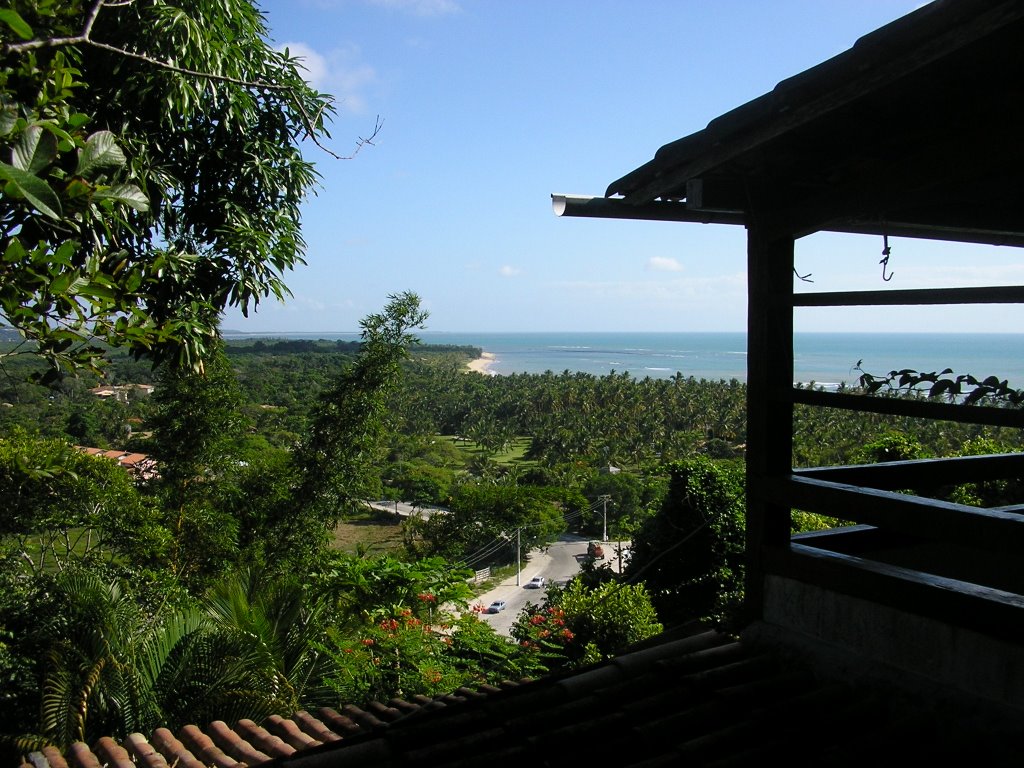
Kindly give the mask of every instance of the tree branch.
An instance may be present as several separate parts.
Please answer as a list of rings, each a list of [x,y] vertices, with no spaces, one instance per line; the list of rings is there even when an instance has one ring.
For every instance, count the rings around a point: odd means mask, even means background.
[[[317,137],[316,125],[327,105],[322,106],[315,117],[311,116],[295,93],[293,86],[250,80],[195,70],[95,40],[90,37],[100,11],[105,7],[122,7],[132,4],[133,0],[125,0],[121,2],[108,2],[104,0],[97,0],[86,15],[81,33],[74,36],[27,41],[22,43],[9,43],[3,47],[3,54],[18,54],[33,50],[78,45],[86,45],[149,64],[153,66],[180,74],[257,89],[265,89],[287,94],[300,115],[307,137],[319,148],[337,160],[353,159],[365,145],[371,145],[384,124],[378,115],[374,129],[368,138],[358,137],[354,151],[348,156],[339,155],[323,145]]]

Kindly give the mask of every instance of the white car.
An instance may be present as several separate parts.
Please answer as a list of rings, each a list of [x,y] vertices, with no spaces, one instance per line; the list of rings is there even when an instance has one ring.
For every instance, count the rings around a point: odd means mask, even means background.
[[[490,604],[486,612],[490,614],[495,614],[500,612],[505,609],[506,605],[505,601],[501,600],[496,600]]]
[[[534,576],[525,586],[525,588],[533,589],[537,589],[545,587],[546,581],[544,577],[538,576]]]

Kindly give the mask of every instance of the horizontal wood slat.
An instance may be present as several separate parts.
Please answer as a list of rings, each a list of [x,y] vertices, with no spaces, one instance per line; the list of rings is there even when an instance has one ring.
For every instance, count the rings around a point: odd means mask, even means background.
[[[1024,303],[1024,286],[991,286],[987,287],[975,287],[870,291],[814,292],[794,294],[792,306],[799,307],[937,305],[1004,303]]]
[[[801,388],[793,388],[785,391],[794,403],[862,412],[941,420],[962,423],[1024,428],[1024,410],[1019,409],[972,405],[968,406],[925,400],[868,396]]]
[[[971,482],[1024,477],[1024,453],[1005,454],[884,462],[875,464],[822,467],[794,470],[796,476],[833,482],[867,486],[878,489],[892,490],[909,488],[934,487]]]
[[[949,542],[990,552],[1013,553],[1024,552],[1024,515],[1004,510],[979,508],[888,491],[796,476],[782,478],[766,478],[751,488],[771,503],[875,526],[922,538]]]

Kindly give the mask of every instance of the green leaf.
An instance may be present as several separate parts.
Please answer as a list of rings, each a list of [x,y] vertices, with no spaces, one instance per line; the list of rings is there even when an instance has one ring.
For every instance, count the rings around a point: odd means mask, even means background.
[[[99,281],[95,280],[82,287],[85,289],[80,291],[80,294],[86,296],[96,299],[104,299],[112,301],[116,298],[116,292]]]
[[[7,181],[12,189],[19,195],[27,200],[42,214],[52,219],[59,220],[62,215],[62,207],[58,196],[42,178],[0,161],[0,179]]]
[[[107,167],[122,167],[127,159],[117,144],[114,134],[109,131],[99,131],[88,138],[85,146],[81,152],[75,174],[87,177],[95,170]]]
[[[16,109],[12,105],[4,104],[0,108],[0,136],[8,136],[13,132],[18,121],[18,114]]]
[[[127,205],[139,211],[147,211],[149,207],[149,201],[139,187],[133,184],[119,184],[95,192],[94,199],[99,200],[109,200]]]
[[[57,156],[56,145],[56,139],[37,125],[32,125],[23,134],[13,149],[12,156],[12,163],[15,168],[34,174],[38,174],[52,163]]]
[[[0,9],[0,22],[4,23],[17,35],[24,40],[29,40],[34,36],[31,28],[16,11],[9,9]]]
[[[60,294],[66,292],[72,281],[73,275],[69,273],[59,274],[51,283],[49,289],[52,294]]]
[[[13,237],[8,243],[3,256],[3,261],[9,263],[20,261],[26,254],[24,247],[18,237]]]
[[[74,176],[65,188],[65,194],[68,199],[73,199],[90,195],[93,191],[93,187],[86,181]]]

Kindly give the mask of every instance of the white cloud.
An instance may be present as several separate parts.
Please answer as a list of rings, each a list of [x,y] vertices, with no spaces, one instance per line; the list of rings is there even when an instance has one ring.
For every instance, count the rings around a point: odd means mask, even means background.
[[[503,265],[499,270],[499,274],[505,277],[512,277],[517,275],[521,273],[521,270],[515,267],[508,265]]]
[[[680,264],[676,258],[670,257],[665,257],[653,256],[648,259],[646,268],[651,271],[661,271],[678,272],[683,271],[684,267]]]
[[[300,59],[300,66],[305,69],[304,77],[314,88],[332,95],[337,99],[338,109],[357,114],[364,113],[368,107],[364,90],[377,81],[377,74],[373,67],[359,61],[360,53],[358,47],[337,48],[325,53],[321,53],[308,44],[301,42],[287,42],[281,46],[288,49],[291,55]]]

